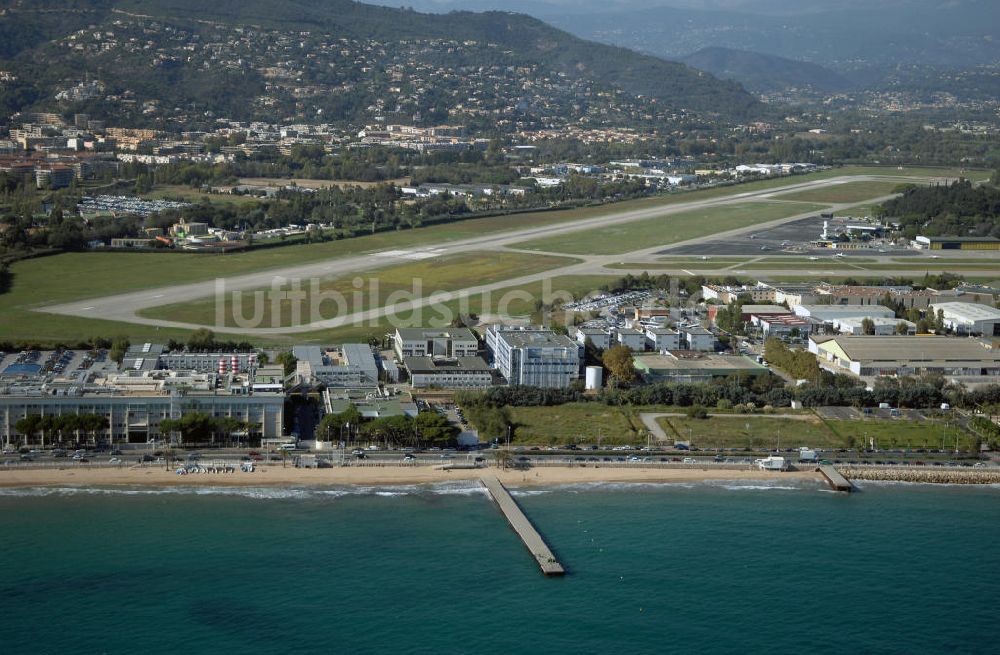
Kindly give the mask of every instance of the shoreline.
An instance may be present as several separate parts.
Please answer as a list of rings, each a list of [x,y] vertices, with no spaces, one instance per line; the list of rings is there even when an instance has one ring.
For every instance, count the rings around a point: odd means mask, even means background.
[[[494,468],[445,470],[437,468],[392,466],[321,469],[303,469],[262,466],[252,473],[231,473],[178,475],[162,468],[84,469],[32,469],[0,471],[0,488],[37,487],[106,487],[110,486],[153,487],[275,487],[372,486],[427,484],[455,481],[477,481],[484,475],[495,476],[507,486],[516,487],[586,483],[682,483],[729,480],[772,481],[785,480],[826,482],[820,473],[812,471],[773,472],[754,470],[710,469],[678,469],[575,467],[542,467],[525,470],[502,470]]]

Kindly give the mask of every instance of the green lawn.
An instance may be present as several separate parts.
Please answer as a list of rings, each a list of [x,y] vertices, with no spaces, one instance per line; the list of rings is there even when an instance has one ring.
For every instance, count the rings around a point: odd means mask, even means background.
[[[761,203],[746,202],[719,206],[665,215],[653,218],[518,243],[517,247],[541,251],[578,254],[608,254],[625,253],[653,246],[670,244],[738,228],[823,209],[824,205]]]
[[[308,292],[304,303],[294,303],[298,310],[297,316],[293,311],[293,303],[286,299],[275,308],[266,298],[267,289],[243,292],[235,310],[233,297],[227,297],[224,312],[226,326],[233,327],[241,324],[237,317],[254,317],[255,296],[261,309],[259,325],[271,327],[303,325],[317,320],[327,320],[357,311],[379,307],[391,302],[425,297],[436,293],[458,290],[473,284],[488,284],[510,278],[513,271],[518,275],[527,275],[572,264],[578,260],[568,258],[505,252],[469,252],[463,254],[411,262],[370,271],[361,274],[321,279],[317,289],[328,299],[322,300]],[[146,317],[208,325],[216,322],[216,298],[210,297],[197,301],[151,308],[140,313]],[[336,296],[340,302],[329,297]]]
[[[520,444],[554,445],[571,444],[597,444],[599,438],[602,446],[606,444],[633,444],[645,439],[642,425],[629,409],[594,403],[571,403],[555,407],[510,407],[511,417],[515,425],[514,442]]]
[[[690,419],[686,417],[662,417],[657,420],[669,435],[675,429],[674,435],[691,440],[699,448],[743,448],[751,445],[756,448],[779,448],[815,447],[824,449],[854,447],[861,445],[869,438],[875,438],[877,448],[937,448],[941,446],[942,432],[945,436],[945,445],[954,448],[957,433],[961,450],[971,447],[971,440],[965,432],[936,421],[914,421],[898,419],[836,420],[822,421],[813,415],[807,421],[770,417],[733,415],[732,417],[711,417],[707,419]]]
[[[547,303],[554,297],[581,297],[615,280],[614,276],[557,276],[545,281],[502,288],[486,297],[476,296],[469,299],[467,303],[456,301],[445,303],[441,308],[441,312],[422,322],[416,322],[413,316],[381,317],[374,326],[347,326],[321,331],[298,333],[284,337],[266,337],[268,341],[280,343],[337,343],[355,341],[364,341],[373,336],[378,338],[397,327],[416,327],[420,326],[441,327],[449,325],[452,319],[461,315],[476,314],[483,323],[510,317],[523,319],[535,323],[550,322],[556,324],[567,324],[572,318],[572,313],[559,311],[546,313],[536,305],[535,299],[544,298]]]
[[[902,184],[898,181],[857,181],[824,188],[780,194],[772,196],[776,199],[822,203],[848,203],[861,202],[891,194],[893,190]]]
[[[656,270],[693,269],[699,268],[716,270],[720,267],[730,266],[749,262],[751,258],[744,258],[738,259],[709,257],[708,259],[681,259],[674,261],[663,260],[655,262],[624,262],[609,264],[606,268],[619,269],[644,269],[652,271]]]
[[[158,185],[151,191],[140,196],[143,198],[153,200],[169,200],[194,203],[196,204],[206,200],[212,204],[227,205],[238,207],[245,207],[260,204],[260,199],[253,196],[224,194],[213,194],[182,185]]]
[[[801,270],[803,275],[807,275],[810,270],[858,270],[856,266],[853,266],[848,262],[825,259],[824,260],[800,262],[756,262],[740,265],[739,270]]]
[[[713,416],[706,419],[692,419],[685,417],[661,417],[656,420],[668,434],[684,440],[689,440],[698,448],[731,448],[735,447],[774,448],[780,443],[780,448],[807,446],[826,448],[839,446],[840,439],[816,417],[808,416],[806,420],[765,416],[733,416]]]
[[[971,270],[976,271],[980,270],[989,271],[995,270],[1000,274],[1000,261],[982,260],[978,262],[966,260],[962,263],[942,263],[936,260],[929,261],[915,258],[908,263],[888,264],[870,264],[863,265],[865,269],[869,269],[873,271],[888,270],[898,270],[902,269],[937,272],[944,271],[958,272]]]
[[[847,445],[851,443],[859,445],[867,443],[869,439],[874,439],[876,447],[880,449],[913,448],[942,448],[942,440],[945,448],[954,449],[957,435],[960,450],[968,450],[971,446],[971,437],[960,429],[938,421],[913,421],[902,419],[867,419],[860,420],[830,421],[830,425]]]

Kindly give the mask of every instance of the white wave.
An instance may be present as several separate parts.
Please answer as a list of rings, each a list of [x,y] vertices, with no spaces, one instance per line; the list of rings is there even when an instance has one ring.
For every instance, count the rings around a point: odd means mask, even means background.
[[[437,483],[425,486],[425,488],[435,495],[457,495],[461,496],[486,495],[487,491],[482,485],[477,482],[460,481],[452,482]]]
[[[637,490],[667,490],[696,488],[696,484],[676,482],[621,482],[597,481],[593,482],[586,482],[542,485],[529,487],[510,487],[509,491],[513,496],[522,495],[537,495],[543,493],[558,492],[571,493],[606,492],[633,492]]]
[[[733,491],[738,491],[779,490],[802,490],[802,487],[777,485],[766,485],[744,484],[719,485],[725,489]]]
[[[274,499],[297,499],[308,498],[312,496],[311,490],[297,488],[274,487],[195,487],[190,490],[195,495],[210,496],[214,495],[244,497],[248,498],[269,500]]]
[[[514,497],[526,497],[543,495],[551,493],[556,489],[535,488],[531,489],[510,489],[510,494]]]

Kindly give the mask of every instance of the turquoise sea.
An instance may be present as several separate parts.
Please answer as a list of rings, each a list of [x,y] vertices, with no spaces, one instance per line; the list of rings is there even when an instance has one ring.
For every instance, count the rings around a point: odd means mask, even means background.
[[[801,653],[1000,653],[995,627],[1000,590],[996,569],[1000,529],[1000,488],[865,484],[861,493],[839,496],[811,483],[732,483],[681,485],[583,485],[525,490],[515,495],[570,572],[564,579],[546,579],[486,495],[470,484],[381,488],[265,489],[0,490],[0,653],[16,653]]]

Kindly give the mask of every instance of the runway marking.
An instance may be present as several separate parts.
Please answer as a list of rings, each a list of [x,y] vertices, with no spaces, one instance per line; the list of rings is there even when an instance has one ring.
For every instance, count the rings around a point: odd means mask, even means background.
[[[156,299],[159,298],[161,298],[165,295],[163,294],[160,294],[152,296],[152,298]]]
[[[94,306],[87,306],[89,307],[85,307],[81,308],[81,311],[91,310],[94,309]]]

